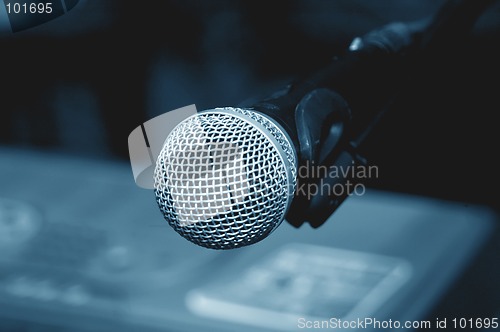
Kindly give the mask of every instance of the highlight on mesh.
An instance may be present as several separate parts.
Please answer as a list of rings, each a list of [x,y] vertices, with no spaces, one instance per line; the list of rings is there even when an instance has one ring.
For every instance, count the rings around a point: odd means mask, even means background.
[[[183,142],[175,142],[175,148],[163,161],[166,172],[166,185],[169,189],[172,200],[172,204],[177,214],[177,220],[180,227],[208,220],[219,215],[223,215],[229,212],[239,204],[243,204],[245,199],[249,194],[249,183],[242,149],[233,137],[232,141],[228,136],[235,136],[232,131],[208,132],[199,118],[195,118],[187,124],[191,128],[184,128],[183,132],[189,131],[189,135],[180,138]]]
[[[231,211],[238,204],[242,204],[249,193],[249,184],[241,149],[235,143],[227,142],[215,142],[206,144],[206,140],[202,139],[187,145],[187,149],[164,161],[171,163],[167,170],[167,182],[173,202],[173,206],[177,213],[179,225],[184,226],[207,220]]]

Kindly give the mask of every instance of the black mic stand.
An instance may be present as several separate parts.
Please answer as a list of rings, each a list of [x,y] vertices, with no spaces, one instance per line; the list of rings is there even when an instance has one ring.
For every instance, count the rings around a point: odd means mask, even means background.
[[[404,86],[404,82],[418,73],[419,69],[441,52],[449,52],[472,27],[478,18],[494,0],[448,0],[433,18],[411,23],[393,23],[353,40],[347,53],[335,58],[330,65],[307,79],[290,86],[278,96],[255,104],[253,108],[269,115],[278,121],[290,135],[299,157],[297,190],[286,220],[297,228],[307,221],[314,228],[321,226],[351,193],[357,181],[350,170],[367,166],[367,162],[358,152],[360,146],[383,116],[388,107]],[[332,188],[342,188],[341,192]],[[310,192],[314,187],[315,195]],[[330,189],[325,194],[324,188]]]

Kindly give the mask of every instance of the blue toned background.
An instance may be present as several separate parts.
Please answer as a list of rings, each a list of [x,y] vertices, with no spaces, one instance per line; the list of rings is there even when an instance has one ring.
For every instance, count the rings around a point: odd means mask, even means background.
[[[5,253],[0,260],[0,331],[109,330],[193,330],[205,327],[212,330],[288,329],[288,325],[268,323],[304,315],[328,317],[356,311],[371,289],[379,291],[381,302],[371,314],[394,319],[434,319],[438,317],[496,317],[500,313],[498,203],[498,108],[500,7],[497,2],[482,17],[457,49],[427,66],[408,84],[363,149],[365,156],[379,168],[379,177],[368,182],[374,193],[348,204],[319,229],[294,229],[285,224],[261,244],[243,250],[221,253],[194,247],[167,227],[156,207],[153,194],[135,187],[128,161],[127,136],[136,126],[157,115],[193,103],[200,109],[236,105],[249,98],[270,94],[294,79],[328,63],[333,56],[343,51],[354,37],[394,20],[411,21],[433,14],[443,1],[219,1],[88,1],[67,14],[45,24],[18,33],[0,33],[0,126],[0,231],[0,246]],[[306,269],[326,271],[324,280],[319,271],[301,279],[307,257],[316,257],[317,264]],[[319,294],[335,290],[346,297],[342,305]],[[402,286],[377,289],[388,275]],[[290,307],[264,294],[268,292],[297,305]],[[363,268],[337,269],[348,261],[358,262]],[[256,289],[255,294],[237,293],[243,288]],[[280,269],[280,264],[298,266],[295,270]],[[303,243],[321,246],[312,250],[301,247]],[[377,271],[370,280],[361,271]],[[255,325],[239,316],[265,322]],[[230,318],[210,311],[228,312]],[[226,290],[215,280],[225,280]]]

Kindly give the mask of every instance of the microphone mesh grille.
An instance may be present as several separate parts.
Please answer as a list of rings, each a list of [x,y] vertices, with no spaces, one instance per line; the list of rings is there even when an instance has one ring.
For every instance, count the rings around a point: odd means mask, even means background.
[[[296,159],[294,150],[285,133],[265,117],[250,110],[225,108],[202,112],[181,122],[168,136],[157,160],[155,171],[155,189],[156,199],[161,211],[168,222],[178,233],[190,241],[201,246],[214,249],[228,249],[245,246],[260,241],[268,235],[282,222],[295,190],[296,178]]]

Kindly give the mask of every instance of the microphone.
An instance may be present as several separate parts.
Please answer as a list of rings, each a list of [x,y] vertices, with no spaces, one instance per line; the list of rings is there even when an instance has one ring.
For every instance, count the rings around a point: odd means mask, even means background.
[[[186,119],[176,126],[167,137],[157,159],[154,174],[154,186],[157,203],[165,219],[181,236],[198,245],[214,249],[231,249],[256,243],[266,237],[282,223],[294,200],[294,205],[301,205],[299,201],[307,201],[307,197],[295,196],[298,179],[298,168],[308,162],[319,161],[319,150],[332,144],[331,137],[319,138],[323,128],[339,128],[348,120],[350,112],[344,99],[334,91],[317,89],[324,86],[333,86],[339,81],[347,81],[349,75],[358,75],[372,62],[386,62],[411,44],[410,30],[403,24],[398,23],[389,25],[358,40],[345,57],[336,60],[331,65],[310,78],[288,88],[281,96],[265,100],[248,107],[228,107],[202,111]],[[326,94],[331,105],[312,114],[305,112],[298,104],[308,102],[303,100],[305,96],[313,98]],[[338,129],[332,135],[340,134]]]
[[[157,159],[154,175],[154,183],[156,199],[161,211],[168,222],[180,235],[192,242],[201,246],[214,249],[229,249],[249,245],[259,241],[268,236],[274,229],[280,225],[292,201],[296,184],[297,156],[290,137],[284,129],[272,118],[262,113],[249,109],[225,107],[201,112],[184,120],[169,134]]]
[[[348,194],[310,195],[297,189],[304,184],[327,185],[344,184],[350,179],[348,175],[338,178],[327,174],[318,179],[311,179],[306,175],[301,175],[300,169],[312,165],[336,166],[361,165],[366,163],[358,153],[359,146],[383,114],[384,108],[408,73],[417,56],[424,54],[422,46],[432,45],[433,50],[439,47],[439,41],[447,36],[443,31],[453,31],[452,26],[465,22],[462,18],[474,15],[476,19],[482,10],[470,11],[471,5],[484,9],[491,1],[464,0],[448,2],[430,23],[417,22],[413,24],[393,23],[353,40],[348,51],[325,68],[296,84],[291,85],[277,95],[247,107],[225,107],[202,111],[185,119],[170,132],[156,161],[154,173],[154,189],[157,203],[165,219],[176,232],[193,243],[210,249],[233,249],[253,244],[263,239],[279,226],[286,217],[288,222],[297,227],[307,221],[314,227],[319,227],[344,200]],[[475,19],[469,19],[470,28]]]

